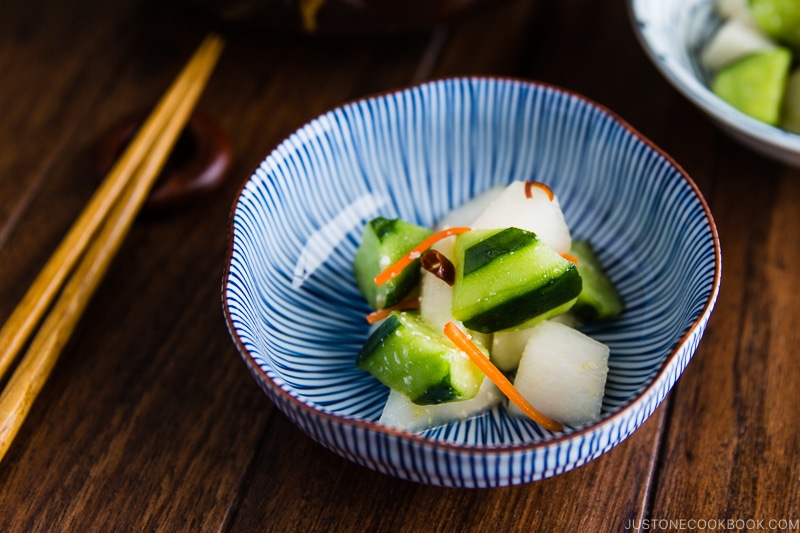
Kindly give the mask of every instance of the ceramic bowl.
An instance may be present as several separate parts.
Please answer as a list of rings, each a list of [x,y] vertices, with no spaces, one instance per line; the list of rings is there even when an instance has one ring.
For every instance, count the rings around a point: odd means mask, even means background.
[[[643,48],[657,68],[675,88],[706,114],[725,132],[734,139],[758,153],[791,166],[800,167],[800,136],[763,123],[740,112],[716,96],[708,87],[712,75],[699,63],[700,52],[722,22],[714,11],[714,0],[628,0],[628,9],[635,32]]]
[[[274,149],[242,187],[233,207],[223,292],[224,310],[232,339],[256,381],[274,404],[308,435],[332,451],[363,466],[408,480],[449,487],[492,487],[526,483],[568,471],[607,452],[637,429],[665,398],[696,350],[717,297],[720,280],[720,247],[713,219],[695,184],[674,161],[611,112],[578,95],[550,86],[512,79],[470,78],[442,80],[355,102],[333,110],[303,126]],[[398,217],[431,227],[447,212],[490,188],[514,180],[537,180],[549,184],[559,197],[574,238],[590,239],[628,305],[621,318],[585,331],[611,347],[610,368],[600,421],[553,434],[531,421],[509,416],[503,404],[477,417],[412,434],[377,424],[389,390],[355,366],[355,358],[370,330],[364,315],[370,310],[356,288],[351,265],[365,222],[375,216]]]

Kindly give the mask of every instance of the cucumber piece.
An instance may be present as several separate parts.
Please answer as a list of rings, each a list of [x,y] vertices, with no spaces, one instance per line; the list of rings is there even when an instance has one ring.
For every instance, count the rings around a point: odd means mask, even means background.
[[[800,68],[796,68],[789,76],[787,83],[781,127],[793,133],[800,134]]]
[[[730,64],[719,71],[712,83],[712,91],[726,102],[745,114],[771,125],[777,125],[779,121],[788,73],[792,58],[789,49],[778,47],[772,50],[754,53]]]
[[[400,274],[380,287],[374,281],[375,276],[405,255],[421,242],[432,234],[432,230],[398,219],[389,219],[382,217],[377,217],[366,224],[363,232],[361,244],[356,252],[353,267],[358,287],[372,309],[380,309],[397,304],[415,288],[420,278],[419,260],[415,261]]]
[[[792,47],[796,50],[800,50],[800,3],[796,0],[750,0],[750,11],[758,26],[771,37]]]
[[[573,241],[572,248],[570,254],[579,260],[577,266],[583,282],[583,287],[577,301],[570,311],[583,320],[589,321],[609,319],[620,315],[624,309],[624,303],[617,289],[606,274],[591,244],[585,241]]]
[[[514,383],[519,392],[537,409],[548,417],[570,425],[580,425],[596,420],[600,415],[608,371],[609,347],[578,331],[562,324],[546,321],[534,326],[521,358]],[[508,411],[515,415],[521,415],[520,409],[511,403]]]
[[[468,329],[486,333],[522,328],[565,312],[571,307],[581,291],[581,278],[575,265],[538,239],[534,233],[517,228],[508,228],[500,230],[473,230],[458,236],[455,247],[456,279],[453,288],[452,315]]]
[[[392,312],[368,338],[356,360],[357,367],[370,373],[385,385],[408,396],[414,403],[426,405],[473,398],[477,394],[484,376],[480,369],[441,332],[432,329],[414,312]]]

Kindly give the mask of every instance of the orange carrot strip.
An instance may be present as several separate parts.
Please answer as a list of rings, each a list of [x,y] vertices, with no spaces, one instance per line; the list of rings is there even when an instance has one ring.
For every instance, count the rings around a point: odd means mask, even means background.
[[[579,259],[575,257],[568,253],[562,253],[561,256],[565,259],[576,264],[576,265],[579,264]]]
[[[553,431],[559,431],[563,429],[563,425],[547,417],[533,407],[514,386],[480,350],[462,330],[452,322],[448,322],[444,328],[445,335],[460,349],[465,352],[487,377],[497,385],[500,390],[528,416],[543,427]]]
[[[434,234],[423,241],[404,256],[377,275],[374,279],[375,283],[379,286],[384,284],[399,274],[425,251],[438,241],[451,236],[470,231],[470,227],[453,227],[441,231]]]
[[[372,324],[387,317],[391,312],[396,311],[412,309],[416,309],[419,308],[420,303],[418,298],[414,298],[405,300],[391,307],[374,311],[366,315],[366,319],[369,324]]]
[[[532,198],[532,188],[536,187],[542,190],[547,194],[550,201],[553,201],[554,197],[554,194],[550,187],[543,183],[535,181],[525,181],[525,190],[526,198]]]

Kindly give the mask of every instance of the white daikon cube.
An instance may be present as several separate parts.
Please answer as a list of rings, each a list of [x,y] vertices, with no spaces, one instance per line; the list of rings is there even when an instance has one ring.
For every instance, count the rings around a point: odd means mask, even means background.
[[[557,195],[551,200],[545,191],[537,187],[531,187],[531,198],[527,197],[525,190],[526,186],[524,181],[516,181],[511,183],[499,197],[493,201],[479,217],[470,225],[474,229],[497,229],[514,227],[535,233],[539,239],[560,253],[567,253],[571,246],[571,234],[558,200]]]
[[[420,288],[420,316],[429,326],[438,331],[442,331],[447,322],[454,321],[461,328],[461,322],[454,319],[451,310],[452,306],[453,290],[452,286],[428,271],[422,269]],[[453,258],[453,250],[456,236],[452,236],[440,241],[432,247],[450,260]]]
[[[608,371],[609,347],[576,330],[557,322],[545,321],[531,328],[530,336],[522,355],[514,384],[519,391],[535,408],[548,417],[568,425],[580,425],[596,420],[600,414]],[[513,414],[523,415],[514,404],[508,407]]]
[[[473,222],[481,215],[489,205],[502,195],[506,187],[502,185],[498,185],[491,188],[478,195],[460,206],[449,211],[436,225],[436,229],[440,230],[452,227],[460,227],[462,226],[471,227]]]
[[[420,316],[429,326],[438,331],[443,331],[445,324],[450,321],[455,323],[464,330],[462,322],[455,319],[452,315],[452,309],[453,287],[433,274],[423,269],[420,287]],[[455,237],[449,237],[435,244],[433,248],[441,253],[449,259],[452,259]],[[491,334],[468,331],[472,338],[487,348],[491,347]]]
[[[493,335],[493,339],[491,351],[491,360],[497,368],[504,372],[512,371],[518,367],[524,349],[533,330],[533,327],[519,330],[497,332]]]
[[[491,349],[491,360],[501,371],[508,372],[515,370],[518,366],[524,350],[531,335],[533,327],[523,329],[498,332],[493,334]],[[567,313],[551,318],[550,321],[557,322],[575,328],[579,327],[580,323],[572,314]]]
[[[732,19],[724,24],[714,35],[703,49],[700,56],[701,62],[705,68],[714,71],[747,55],[775,48],[776,44],[772,41],[759,30],[737,19]]]
[[[394,390],[391,391],[379,422],[384,425],[411,432],[418,432],[450,422],[470,418],[490,409],[495,405],[501,402],[504,396],[496,386],[488,378],[484,378],[478,393],[476,397],[468,400],[431,405],[416,405],[405,395]]]
[[[748,0],[714,0],[714,6],[715,10],[720,17],[726,20],[731,19],[735,19],[754,27],[757,25],[750,9]]]

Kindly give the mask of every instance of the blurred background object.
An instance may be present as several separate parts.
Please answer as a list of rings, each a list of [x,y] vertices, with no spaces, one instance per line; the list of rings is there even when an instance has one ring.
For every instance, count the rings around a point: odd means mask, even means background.
[[[224,22],[278,31],[294,32],[299,31],[325,33],[359,33],[425,31],[438,23],[478,8],[487,8],[503,0],[185,0]]]

